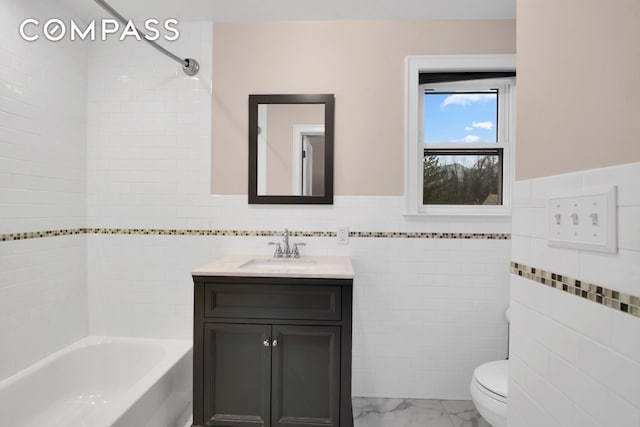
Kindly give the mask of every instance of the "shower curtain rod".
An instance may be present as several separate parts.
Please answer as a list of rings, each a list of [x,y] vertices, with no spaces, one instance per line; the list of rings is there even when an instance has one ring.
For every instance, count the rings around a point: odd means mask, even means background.
[[[182,65],[182,69],[185,74],[189,76],[195,76],[199,70],[199,64],[195,59],[189,58],[182,59],[158,44],[154,41],[143,37],[144,40],[160,52]],[[129,21],[114,9],[104,0],[93,0],[97,3],[115,18],[119,20],[123,25],[127,25]],[[140,30],[136,27],[136,31],[141,34]]]

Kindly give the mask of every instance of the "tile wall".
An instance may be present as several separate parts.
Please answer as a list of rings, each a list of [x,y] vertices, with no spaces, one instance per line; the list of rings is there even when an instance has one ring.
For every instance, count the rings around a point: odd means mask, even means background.
[[[565,277],[575,286],[575,280],[596,286],[593,301],[586,297],[551,287],[532,276],[528,278],[519,275],[516,268],[511,276],[511,300],[512,314],[510,351],[509,426],[543,426],[553,427],[618,426],[634,427],[640,425],[640,319],[630,308],[640,295],[640,190],[637,184],[640,180],[640,163],[625,165],[518,182],[514,189],[514,201],[511,260],[515,263]],[[616,185],[618,189],[618,227],[619,249],[617,255],[552,247],[546,243],[547,207],[546,198],[553,193],[604,185]],[[598,287],[602,288],[603,301],[597,301]]]
[[[337,245],[334,238],[307,237],[294,239],[306,242],[305,253],[317,255],[351,255],[355,268],[354,301],[353,391],[359,396],[468,398],[467,389],[473,368],[483,362],[506,357],[506,324],[503,318],[508,296],[508,240],[420,239],[398,238],[351,238],[348,246]],[[188,271],[224,254],[272,254],[267,244],[273,237],[119,235],[89,235],[90,290],[92,329],[97,333],[184,338],[191,337],[192,283]],[[301,228],[305,219],[286,211],[294,230]]]
[[[200,73],[194,78],[186,77],[177,64],[143,43],[113,41],[91,45],[89,51],[87,188],[88,198],[88,222],[92,228],[118,229],[137,228],[163,230],[179,228],[210,228],[216,212],[209,204],[211,120],[211,24],[180,22],[180,40],[165,45],[180,56],[196,58],[201,66]],[[129,335],[190,339],[192,303],[189,270],[208,257],[200,255],[211,243],[202,238],[153,235],[112,235],[92,233],[88,235],[89,257],[89,316],[92,334]]]
[[[0,234],[34,232],[46,230],[73,229],[86,227],[86,135],[87,57],[86,46],[63,41],[56,43],[45,41],[27,43],[20,38],[17,25],[28,16],[43,19],[54,16],[68,20],[71,15],[45,2],[3,0],[0,10]],[[88,333],[87,300],[86,235],[71,235],[53,238],[0,242],[0,380],[74,341]]]

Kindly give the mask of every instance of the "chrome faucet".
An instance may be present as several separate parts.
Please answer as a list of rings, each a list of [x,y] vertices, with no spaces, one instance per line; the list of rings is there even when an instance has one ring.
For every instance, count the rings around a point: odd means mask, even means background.
[[[284,251],[285,255],[287,258],[289,257],[291,252],[289,242],[289,233],[288,229],[285,229],[284,232],[283,237]]]
[[[269,242],[269,245],[277,245],[274,254],[274,258],[300,258],[300,255],[298,247],[307,245],[304,242],[294,243],[292,247],[290,246],[289,237],[289,230],[285,228],[283,235],[283,243]]]

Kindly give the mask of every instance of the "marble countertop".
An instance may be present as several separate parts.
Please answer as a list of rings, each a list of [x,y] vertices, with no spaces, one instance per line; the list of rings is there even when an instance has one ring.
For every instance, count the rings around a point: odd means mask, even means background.
[[[262,256],[235,255],[220,258],[195,269],[191,272],[193,276],[230,276],[263,277],[320,278],[339,279],[352,279],[354,275],[351,258],[346,256],[307,256],[294,259],[277,258]]]

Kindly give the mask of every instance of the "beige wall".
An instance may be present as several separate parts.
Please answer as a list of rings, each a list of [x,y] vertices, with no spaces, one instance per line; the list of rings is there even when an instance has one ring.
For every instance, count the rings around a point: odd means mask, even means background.
[[[214,194],[247,194],[248,133],[247,135],[248,94],[307,93],[334,93],[336,98],[335,143],[335,195],[403,195],[404,134],[404,59],[407,55],[446,54],[515,53],[515,20],[424,20],[420,21],[348,21],[314,22],[224,23],[214,25],[212,187]]]
[[[640,161],[640,146],[638,125],[640,120],[640,0],[517,0],[517,61],[518,83],[517,120],[517,158],[516,173],[519,180]]]

